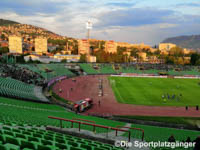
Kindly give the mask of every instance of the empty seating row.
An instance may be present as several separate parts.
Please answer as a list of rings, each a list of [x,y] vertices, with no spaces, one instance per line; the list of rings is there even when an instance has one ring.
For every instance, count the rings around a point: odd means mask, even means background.
[[[1,129],[0,134],[0,145],[6,149],[7,149],[11,148],[15,150],[20,149],[25,149],[46,150],[55,150],[59,149],[74,150],[117,150],[121,149],[108,144],[104,144],[100,142],[85,139],[62,134],[51,131],[43,130],[36,128],[22,128],[24,127],[14,128],[6,126],[5,126]]]
[[[35,86],[34,85],[30,85],[14,79],[8,78],[4,78],[0,77],[0,95],[2,96],[15,98],[19,98],[29,100],[34,100],[39,101],[38,97],[35,95],[34,90]]]

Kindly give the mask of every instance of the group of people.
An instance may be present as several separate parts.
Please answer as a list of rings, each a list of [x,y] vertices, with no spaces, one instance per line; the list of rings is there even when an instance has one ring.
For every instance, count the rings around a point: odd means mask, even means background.
[[[194,142],[195,144],[194,150],[200,150],[200,136],[198,136],[193,142],[190,137],[186,137],[188,138],[184,141],[181,142],[188,142],[186,143]],[[172,134],[168,139],[168,142],[176,142],[175,138]]]
[[[164,94],[163,93],[162,98],[165,103],[167,100],[173,100],[180,101],[183,95],[181,93],[179,94],[173,94],[171,95],[167,93],[168,94]]]
[[[39,74],[30,70],[27,68],[22,67],[18,65],[12,64],[13,65],[5,64],[0,64],[0,76],[5,77],[10,77],[14,79],[19,80],[28,84],[34,84],[39,86],[43,86],[45,82],[45,79]]]
[[[125,69],[128,67],[132,67],[136,69],[141,68],[143,68],[143,70],[164,70],[162,71],[176,70],[178,68],[179,71],[190,71],[194,69],[200,70],[198,69],[200,69],[198,66],[197,68],[190,66],[176,65],[160,64],[146,64],[142,63],[144,64],[134,63],[135,64],[129,63],[123,63],[125,64],[120,64],[121,67]]]

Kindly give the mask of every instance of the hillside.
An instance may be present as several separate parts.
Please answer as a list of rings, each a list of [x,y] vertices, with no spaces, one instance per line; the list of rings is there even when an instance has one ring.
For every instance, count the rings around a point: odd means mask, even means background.
[[[13,21],[8,20],[0,19],[0,26],[3,26],[16,24],[20,24],[20,23]]]
[[[4,34],[6,40],[7,38],[8,40],[9,35],[13,35],[12,34],[16,35],[20,35],[24,38],[34,39],[35,37],[40,36],[46,37],[52,39],[58,40],[62,40],[67,38],[52,32],[44,28],[38,27],[33,25],[23,24],[13,21],[8,20],[0,19],[0,30],[1,34]]]
[[[163,43],[173,43],[183,48],[187,48],[191,49],[200,50],[200,35],[192,35],[190,36],[181,36],[169,38],[164,40]]]

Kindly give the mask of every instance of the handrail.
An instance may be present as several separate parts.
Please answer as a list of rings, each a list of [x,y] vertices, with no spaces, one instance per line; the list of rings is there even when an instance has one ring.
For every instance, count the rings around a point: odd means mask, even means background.
[[[86,120],[84,119],[74,118],[71,120],[77,120],[86,122],[95,123],[95,121]]]
[[[116,126],[119,128],[126,128],[140,131],[142,132],[142,142],[144,139],[144,130],[140,128],[130,127]],[[117,133],[116,132],[116,134],[117,134]]]
[[[48,116],[48,118],[53,119],[60,120],[60,126],[62,129],[62,121],[72,122],[70,123],[72,123],[72,127],[73,127],[73,123],[78,123],[79,125],[79,132],[80,130],[81,123],[82,124],[90,126],[93,126],[93,130],[94,132],[96,131],[96,127],[107,129],[115,130],[116,132],[117,133],[119,131],[124,132],[128,132],[129,136],[128,137],[128,139],[130,143],[131,133],[130,131],[118,128],[117,128],[106,126],[95,124],[84,122],[73,120],[62,118],[56,117]],[[116,137],[117,135],[116,133]]]

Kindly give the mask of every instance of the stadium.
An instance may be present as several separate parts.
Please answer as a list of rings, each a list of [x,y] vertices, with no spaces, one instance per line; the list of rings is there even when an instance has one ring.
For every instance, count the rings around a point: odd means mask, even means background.
[[[198,142],[200,121],[199,105],[200,73],[200,68],[196,66],[186,66],[150,64],[125,64],[71,63],[55,64],[0,64],[0,149],[3,150],[55,150],[63,149],[76,150],[113,150],[126,149],[121,147],[116,147],[115,141],[119,140],[131,142],[138,141],[142,142],[175,141],[183,142],[196,141]],[[133,146],[128,149],[167,150],[172,148],[147,147],[139,148]],[[182,147],[178,147],[174,149],[180,150],[185,149]],[[187,149],[193,149],[193,147]]]

